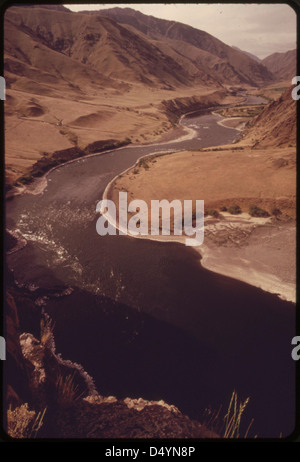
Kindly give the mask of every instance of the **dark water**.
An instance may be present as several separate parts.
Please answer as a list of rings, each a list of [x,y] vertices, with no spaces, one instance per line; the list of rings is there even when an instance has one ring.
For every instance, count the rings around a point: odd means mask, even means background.
[[[46,289],[73,287],[75,292],[68,296],[50,300],[45,309],[56,321],[55,334],[57,350],[65,358],[82,364],[89,374],[93,376],[100,393],[154,399],[163,399],[178,406],[182,411],[200,419],[204,408],[210,405],[214,408],[228,404],[232,391],[237,390],[240,399],[251,398],[244,418],[247,424],[254,417],[253,431],[260,437],[277,437],[291,433],[294,427],[295,391],[295,365],[291,357],[291,340],[295,333],[295,306],[249,285],[224,277],[203,269],[199,263],[199,255],[192,249],[176,243],[162,243],[119,236],[99,236],[96,232],[96,204],[101,198],[106,185],[114,176],[134,163],[137,158],[155,151],[187,149],[232,142],[238,131],[216,125],[219,117],[206,113],[193,118],[184,118],[183,123],[197,128],[197,137],[193,140],[160,146],[128,147],[109,153],[77,161],[54,170],[48,177],[48,185],[44,193],[36,196],[26,194],[7,203],[7,227],[19,230],[28,240],[27,246],[8,257],[8,263],[20,283]]]

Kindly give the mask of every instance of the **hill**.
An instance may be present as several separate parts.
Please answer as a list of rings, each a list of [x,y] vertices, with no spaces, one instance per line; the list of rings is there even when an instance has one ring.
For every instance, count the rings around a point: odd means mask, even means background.
[[[232,46],[233,49],[241,51],[251,58],[258,62],[262,62],[260,61],[262,60],[255,55],[249,52],[242,50],[239,48],[235,46]]]
[[[297,123],[296,122],[296,101],[292,99],[291,95],[292,87],[290,87],[276,100],[270,103],[255,117],[247,124],[247,129],[242,143],[252,144],[256,147],[287,147],[296,146]]]
[[[103,144],[114,140],[118,143],[123,141],[140,142],[160,139],[163,134],[172,128],[173,119],[165,107],[181,106],[181,114],[201,105],[208,98],[212,103],[221,104],[226,96],[227,89],[233,86],[247,88],[271,82],[273,77],[267,69],[241,52],[235,50],[207,33],[174,21],[167,21],[147,16],[128,8],[122,9],[115,8],[99,12],[75,13],[59,5],[35,7],[28,5],[8,8],[5,13],[4,36],[4,69],[7,89],[5,138],[7,182],[11,183],[28,172],[41,157],[50,156],[55,152],[74,148],[81,150],[96,142]]]
[[[17,75],[30,73],[28,66],[48,73],[55,70],[58,75],[73,82],[76,72],[76,80],[86,77],[103,81],[103,76],[124,81],[139,82],[150,85],[165,85],[172,88],[183,85],[193,85],[200,82],[233,84],[242,83],[255,86],[272,80],[272,75],[266,68],[241,52],[234,49],[207,33],[174,21],[167,21],[144,15],[134,10],[115,8],[91,14],[73,13],[65,9],[25,8],[8,8],[5,16],[6,30],[6,52],[10,55],[9,70]],[[95,75],[88,75],[92,71]],[[11,64],[12,59],[15,65]]]
[[[127,25],[133,30],[138,31],[159,45],[160,49],[177,61],[181,63],[185,69],[189,69],[194,76],[204,71],[213,78],[221,83],[228,84],[242,83],[256,86],[271,80],[272,82],[273,76],[265,67],[242,52],[227,45],[222,42],[208,33],[178,22],[159,19],[151,16],[147,16],[137,11],[127,8],[113,8],[97,12],[102,15],[111,18],[123,25]]]
[[[281,53],[274,53],[265,58],[261,61],[264,66],[271,72],[273,73],[277,80],[285,80],[289,79],[290,80],[297,74],[296,69],[297,57],[296,53],[296,49]]]

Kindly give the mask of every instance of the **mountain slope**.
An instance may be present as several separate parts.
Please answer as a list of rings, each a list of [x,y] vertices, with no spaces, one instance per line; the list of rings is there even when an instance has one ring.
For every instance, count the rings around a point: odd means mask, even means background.
[[[50,8],[26,5],[9,7],[5,12],[4,29],[4,75],[6,80],[7,96],[5,104],[5,144],[7,177],[10,183],[31,171],[30,169],[41,157],[72,148],[81,150],[98,141],[102,145],[112,141],[122,141],[142,142],[160,139],[172,126],[167,108],[177,101],[183,102],[182,114],[190,107],[202,107],[203,99],[213,100],[215,104],[222,104],[226,95],[226,87],[257,85],[272,78],[267,70],[242,53],[234,50],[205,32],[175,22],[161,20],[126,9],[113,9],[112,17],[95,11],[91,14],[77,13],[55,6]],[[236,97],[229,95],[225,104],[232,102]],[[114,16],[121,11],[120,21]],[[127,22],[122,19],[124,14],[129,18]]]
[[[67,12],[54,10],[22,8],[10,8],[5,14],[5,47],[9,63],[7,70],[18,75],[25,70],[21,69],[11,66],[11,60],[17,60],[25,65],[37,68],[68,79],[73,80],[86,76],[90,80],[96,79],[110,78],[133,82],[139,82],[156,85],[161,84],[178,86],[191,84],[191,77],[180,64],[164,53],[156,46],[149,41],[125,28],[110,19],[97,15],[90,16]]]
[[[292,79],[296,74],[296,67],[297,59],[296,48],[295,50],[291,50],[284,53],[275,53],[270,55],[262,60],[262,64],[268,68],[270,72],[271,72],[276,76],[276,80],[281,80]]]
[[[127,8],[123,9],[115,8],[89,14],[79,13],[56,9],[11,7],[5,13],[5,32],[6,68],[11,74],[28,76],[33,73],[28,67],[41,70],[43,78],[48,79],[43,73],[54,75],[54,80],[61,78],[66,81],[81,80],[97,81],[106,85],[113,83],[104,79],[115,79],[121,81],[168,87],[192,86],[198,83],[221,85],[247,84],[255,86],[272,81],[272,74],[263,66],[243,53],[225,44],[207,33],[180,23],[158,19]]]
[[[255,55],[249,52],[242,50],[239,48],[235,46],[232,46],[233,49],[237,50],[242,52],[251,58],[258,62],[262,62],[260,61],[262,60]]]
[[[66,87],[70,90],[76,91],[80,90],[80,84],[84,84],[90,87],[92,82],[96,80],[98,85],[112,86],[116,85],[95,68],[85,66],[80,60],[76,60],[71,56],[70,49],[73,45],[76,28],[80,26],[78,21],[74,21],[70,13],[60,12],[44,9],[16,8],[9,8],[5,15],[4,50],[5,48],[4,64],[5,76],[9,86],[12,85],[20,89],[35,86],[35,92],[39,93],[39,86],[43,94],[50,93],[62,87]]]
[[[193,63],[197,69],[205,70],[211,77],[223,83],[230,84],[238,82],[251,85],[259,85],[267,81],[271,81],[273,78],[272,74],[262,65],[242,52],[231,47],[225,44],[211,35],[205,32],[178,22],[164,20],[145,15],[129,8],[114,8],[106,10],[101,10],[99,13],[133,29],[137,30],[144,35],[160,44],[164,41],[164,52],[170,54],[175,52],[181,59],[185,58]],[[167,44],[170,51],[167,51]]]
[[[247,131],[243,140],[248,143],[254,143],[254,147],[280,147],[295,146],[296,144],[297,125],[296,120],[296,101],[292,99],[291,95],[292,87],[290,87],[276,100],[267,105],[260,114],[253,118],[247,126]]]

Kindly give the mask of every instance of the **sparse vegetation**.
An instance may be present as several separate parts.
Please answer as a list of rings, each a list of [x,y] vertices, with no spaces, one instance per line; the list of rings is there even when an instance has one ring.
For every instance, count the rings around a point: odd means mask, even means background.
[[[272,215],[276,217],[282,214],[282,213],[280,209],[275,207],[276,208],[272,208],[271,213]]]
[[[73,136],[72,141],[76,146],[74,147],[54,152],[50,158],[48,152],[36,162],[32,167],[31,172],[28,173],[19,178],[14,184],[15,186],[22,185],[26,185],[32,183],[34,179],[42,176],[53,168],[64,163],[81,157],[90,154],[118,148],[125,146],[131,143],[129,137],[122,141],[112,140],[103,140],[97,141],[86,146],[83,150],[77,147],[77,140]],[[62,131],[66,134],[72,136],[71,132]]]
[[[241,418],[247,405],[249,401],[249,397],[243,402],[241,401],[238,405],[238,400],[236,391],[234,390],[232,394],[227,413],[224,418],[225,422],[225,428],[223,436],[225,438],[240,438],[240,428]],[[252,421],[248,427],[245,437],[247,437]]]
[[[249,397],[243,402],[238,403],[237,391],[236,393],[235,389],[232,394],[226,414],[222,418],[221,413],[222,407],[221,405],[217,411],[210,408],[205,409],[205,411],[202,420],[205,426],[221,436],[222,438],[231,439],[240,438],[240,430],[241,420],[244,413],[246,407],[249,401]],[[254,419],[252,419],[249,424],[242,437],[243,438],[247,438],[249,434],[250,429],[253,423]]]
[[[74,380],[74,374],[72,375],[63,376],[61,373],[56,380],[56,400],[59,405],[63,407],[64,406],[66,407],[71,405],[82,398],[83,394],[79,392],[78,385],[75,385]]]
[[[228,108],[224,108],[216,110],[215,112],[226,118],[237,117],[242,117],[251,118],[257,115],[262,111],[265,106],[261,104],[259,105],[243,106],[239,106]]]
[[[218,218],[219,216],[219,212],[217,210],[213,209],[209,209],[206,211],[206,215],[213,216],[211,217]]]
[[[249,214],[253,217],[269,217],[270,215],[267,211],[255,205],[250,205],[249,210]]]
[[[25,184],[23,185],[29,184],[31,183],[33,179],[33,175],[31,174],[25,174],[27,175],[24,175],[17,181],[21,184]]]
[[[48,315],[41,318],[40,325],[40,340],[42,345],[47,345],[49,341],[52,337],[55,325],[55,323]]]
[[[145,169],[149,169],[149,165],[146,159],[142,158],[138,163],[138,167],[143,167]]]
[[[44,417],[46,412],[46,407],[44,410],[37,413],[33,410],[29,410],[27,402],[18,407],[16,407],[13,411],[10,407],[7,412],[7,430],[9,435],[13,438],[21,439],[26,438],[36,438],[39,431],[43,424]]]
[[[234,205],[229,206],[228,208],[228,212],[231,214],[236,215],[242,213],[242,211],[239,205],[234,204]]]

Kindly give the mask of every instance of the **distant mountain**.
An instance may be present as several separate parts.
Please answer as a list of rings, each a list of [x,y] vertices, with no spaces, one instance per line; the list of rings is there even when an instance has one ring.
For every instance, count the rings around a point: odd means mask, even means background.
[[[292,77],[296,75],[297,62],[297,58],[296,49],[281,53],[274,53],[265,58],[261,61],[263,65],[267,67],[269,71],[273,73],[277,81],[278,80],[283,80],[292,79]]]
[[[61,79],[63,84],[78,85],[93,81],[105,85],[113,85],[112,81],[138,83],[172,89],[181,86],[192,86],[199,84],[220,86],[242,84],[256,86],[272,81],[273,76],[266,68],[241,52],[234,49],[207,33],[181,23],[154,18],[128,8],[114,8],[98,12],[74,13],[59,5],[30,8],[10,7],[5,13],[5,68],[9,84],[22,76],[22,85],[26,84],[24,78],[36,80],[39,74],[38,85],[56,83]]]
[[[249,52],[242,50],[239,48],[235,46],[232,46],[233,49],[237,50],[242,52],[251,58],[258,62],[262,62],[260,61],[262,60],[253,54]]]
[[[22,77],[22,85],[26,84],[24,78],[31,80],[38,80],[38,85],[46,84],[51,86],[58,82],[79,85],[83,82],[95,82],[106,85],[112,84],[112,80],[141,83],[158,86],[175,87],[183,85],[188,86],[194,84],[196,80],[203,82],[217,83],[211,76],[200,70],[197,75],[191,75],[189,69],[185,69],[182,64],[159,48],[155,43],[108,18],[98,15],[87,15],[58,10],[50,10],[43,8],[29,8],[13,7],[8,9],[5,15],[5,67],[8,83],[15,82],[16,78]]]
[[[221,83],[226,84],[233,84],[242,83],[252,85],[258,85],[272,81],[273,77],[271,73],[262,65],[242,52],[227,45],[211,35],[205,32],[184,24],[178,22],[159,19],[151,16],[147,16],[137,11],[127,8],[111,8],[113,9],[101,10],[98,12],[88,12],[91,14],[100,14],[116,21],[120,24],[125,25],[135,32],[138,31],[143,37],[147,37],[167,55],[176,61],[195,78],[200,77],[204,73]]]
[[[35,8],[52,10],[57,11],[71,12],[72,11],[62,5],[56,4],[58,5],[52,4],[54,5],[48,4],[50,5],[44,4],[24,4],[23,3],[22,8]]]

